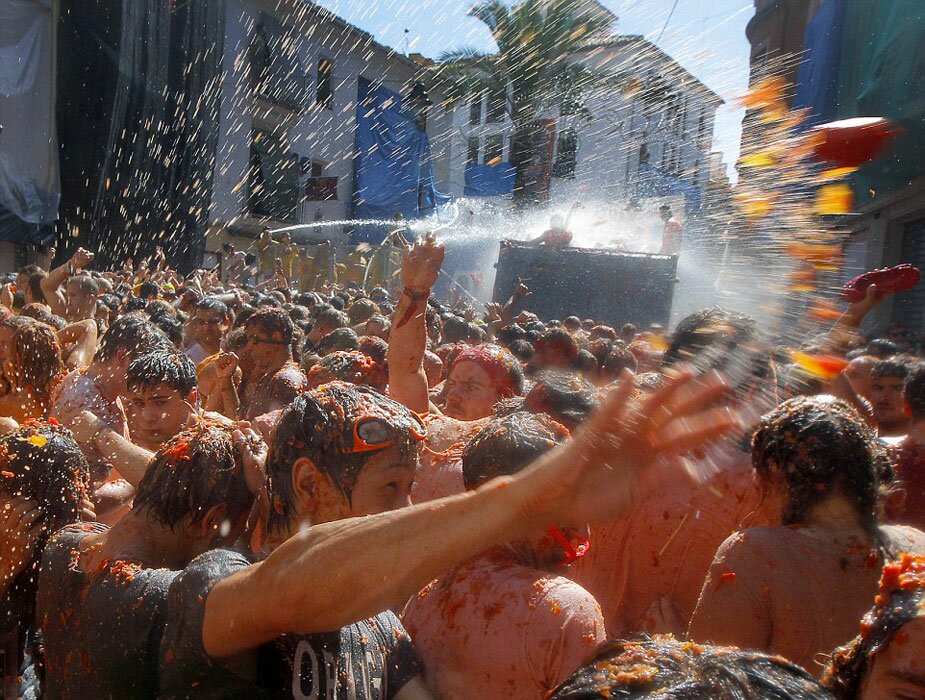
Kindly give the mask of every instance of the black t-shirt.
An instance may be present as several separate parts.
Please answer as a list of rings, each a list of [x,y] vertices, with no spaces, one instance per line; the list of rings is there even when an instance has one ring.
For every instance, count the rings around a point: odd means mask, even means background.
[[[41,625],[45,659],[44,693],[46,698],[157,698],[158,653],[166,615],[168,588],[178,572],[165,569],[145,569],[128,562],[110,562],[101,571],[87,574],[79,566],[80,544],[88,535],[105,531],[106,526],[94,523],[68,526],[51,538],[44,551],[37,600],[37,623]]]
[[[194,560],[174,582],[169,593],[168,620],[161,647],[161,698],[281,698],[331,700],[390,700],[410,681],[421,673],[420,665],[409,639],[397,617],[390,611],[330,633],[303,636],[286,635],[259,649],[256,654],[224,660],[213,659],[204,651],[202,631],[206,598],[215,584],[251,563],[242,554],[228,550],[213,550]]]

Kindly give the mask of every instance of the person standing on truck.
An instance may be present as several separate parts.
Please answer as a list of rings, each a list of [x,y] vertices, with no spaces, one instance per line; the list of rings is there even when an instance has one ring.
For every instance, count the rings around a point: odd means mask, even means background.
[[[659,208],[660,216],[664,223],[662,242],[659,254],[664,255],[679,255],[681,250],[682,230],[682,224],[673,216],[672,211],[669,205],[665,204]]]
[[[566,227],[563,217],[558,214],[554,214],[550,220],[550,228],[539,237],[528,242],[534,245],[544,245],[549,247],[562,248],[568,247],[572,243],[573,234]]]

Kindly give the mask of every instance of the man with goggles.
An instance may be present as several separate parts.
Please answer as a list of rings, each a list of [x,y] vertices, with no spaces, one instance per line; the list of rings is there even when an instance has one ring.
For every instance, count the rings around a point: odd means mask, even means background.
[[[494,479],[468,493],[410,507],[409,497],[424,431],[422,422],[409,409],[369,388],[333,382],[300,396],[285,410],[275,430],[266,464],[267,505],[264,536],[255,537],[257,548],[270,553],[256,564],[233,550],[216,549],[194,560],[172,585],[160,663],[161,697],[194,697],[199,687],[226,697],[347,697],[408,700],[429,697],[407,635],[389,608],[403,602],[452,566],[494,545],[527,537],[553,523],[568,527],[621,515],[666,480],[678,477],[678,469],[665,470],[665,457],[688,451],[730,428],[736,420],[725,408],[704,408],[727,391],[719,378],[694,379],[690,372],[673,372],[662,388],[646,398],[634,398],[636,384],[630,374],[570,441],[552,449],[519,473]]]

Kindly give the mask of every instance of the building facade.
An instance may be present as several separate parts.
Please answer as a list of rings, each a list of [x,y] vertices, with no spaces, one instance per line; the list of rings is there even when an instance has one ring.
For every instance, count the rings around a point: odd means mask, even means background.
[[[642,37],[612,35],[595,42],[573,59],[608,79],[607,86],[592,88],[585,97],[586,116],[570,115],[557,108],[540,117],[554,125],[550,195],[552,201],[573,200],[578,197],[630,203],[650,197],[685,196],[688,214],[697,214],[702,207],[704,190],[709,177],[715,113],[722,100],[659,48]],[[453,111],[450,144],[450,194],[461,196],[471,189],[471,166],[501,167],[510,162],[513,128],[501,98],[488,94]]]
[[[846,0],[755,0],[756,13],[746,31],[752,46],[752,76],[781,73],[794,84],[789,96],[794,107],[808,110],[811,124],[862,116],[886,116],[901,125],[905,132],[877,161],[863,167],[849,179],[855,194],[855,215],[842,222],[850,233],[845,248],[844,275],[846,279],[866,270],[908,262],[925,269],[925,113],[920,96],[925,88],[925,6],[916,0],[881,0],[869,3]],[[925,333],[925,286],[893,297],[878,305],[870,315],[867,330],[881,332],[891,327],[921,339]],[[788,56],[799,56],[796,62],[788,61]]]
[[[439,190],[449,187],[448,114],[425,103],[416,80],[421,67],[410,59],[374,41],[372,36],[317,6],[297,0],[274,2],[255,0],[228,0],[226,10],[224,70],[221,116],[207,250],[215,251],[224,240],[253,239],[261,229],[353,219],[357,195],[355,181],[357,113],[364,93],[373,84],[395,93],[407,102],[420,98],[419,121],[430,138],[434,179]],[[346,226],[336,224],[303,230],[294,238],[306,241],[326,239],[341,243],[346,239]]]

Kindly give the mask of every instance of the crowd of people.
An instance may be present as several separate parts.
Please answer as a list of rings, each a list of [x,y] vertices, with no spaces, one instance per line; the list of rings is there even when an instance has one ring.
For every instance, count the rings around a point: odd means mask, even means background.
[[[845,370],[822,376],[793,361],[749,317],[714,307],[685,318],[666,339],[659,328],[613,327],[586,318],[542,319],[523,309],[532,292],[522,284],[504,304],[439,300],[434,293],[444,249],[430,236],[405,248],[395,289],[325,281],[316,260],[296,274],[269,251],[264,275],[232,247],[225,250],[223,272],[198,270],[184,277],[169,268],[164,255],[116,270],[95,270],[93,253],[80,249],[54,270],[26,267],[0,294],[0,591],[4,698],[303,698],[338,699],[829,698],[872,700],[925,698],[925,402],[925,367],[912,347],[860,334],[861,321],[886,296],[874,287],[802,348],[807,355],[845,358]]]

